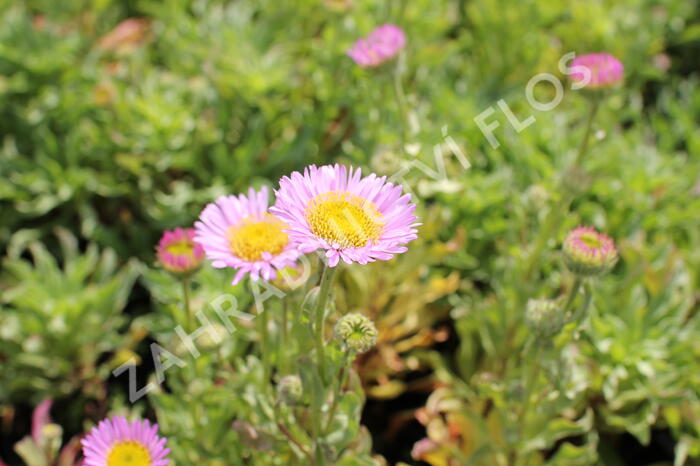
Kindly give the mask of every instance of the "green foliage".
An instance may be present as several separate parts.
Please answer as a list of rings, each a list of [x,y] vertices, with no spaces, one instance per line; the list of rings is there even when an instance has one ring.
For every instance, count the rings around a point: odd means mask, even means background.
[[[128,390],[109,373],[125,361],[138,362],[139,382],[152,381],[158,387],[137,407],[158,421],[177,464],[312,464],[315,447],[338,465],[375,464],[369,433],[358,421],[366,397],[380,401],[424,393],[428,401],[415,415],[425,427],[429,448],[413,455],[433,464],[624,464],[626,455],[616,447],[623,433],[653,448],[655,432],[670,433],[677,466],[700,458],[700,356],[697,290],[700,286],[700,152],[699,9],[696,0],[419,0],[391,2],[368,0],[34,1],[0,3],[0,362],[0,402],[7,411],[51,397],[67,404],[66,437],[119,407]],[[313,364],[312,305],[304,296],[318,280],[316,269],[302,289],[287,292],[290,336],[281,344],[283,300],[271,297],[258,315],[252,288],[229,285],[232,273],[205,267],[192,279],[192,314],[183,307],[183,285],[161,269],[138,265],[153,260],[153,246],[164,228],[191,225],[207,201],[262,184],[275,185],[279,176],[309,164],[335,161],[356,165],[404,183],[419,203],[420,239],[394,261],[341,269],[327,326],[348,312],[362,312],[374,321],[379,331],[376,348],[356,358],[351,369],[335,341],[328,344],[326,365]],[[561,303],[577,281],[564,267],[560,247],[566,231],[580,224],[594,225],[616,240],[621,259],[610,274],[584,284],[570,306],[585,316],[546,341],[535,341],[524,320],[528,299],[551,299]],[[610,51],[625,64],[625,82],[605,96],[594,121],[590,150],[579,170],[569,171],[584,132],[589,96],[573,89],[559,67],[560,57],[571,52]],[[376,69],[360,69],[344,54],[353,41],[383,22],[395,22],[407,31],[407,49],[396,59]],[[537,112],[527,103],[527,81],[540,72],[560,78],[564,97],[554,110]],[[202,356],[194,358],[174,328],[198,329],[201,310],[222,339],[205,332],[194,341]],[[283,403],[276,392],[282,376],[299,375],[304,393],[298,405]],[[224,294],[255,319],[231,317],[232,333],[213,305]],[[493,148],[473,119],[491,107],[499,148]],[[533,115],[535,122],[518,132],[497,104],[502,98],[520,122]],[[174,362],[159,385],[151,343],[167,351],[155,359]],[[542,82],[534,91],[541,102],[555,98],[554,87]],[[385,413],[393,429],[413,415],[404,411]],[[75,397],[99,400],[92,412],[76,408]],[[548,234],[543,234],[552,211],[562,215]],[[376,440],[389,441],[387,432],[372,432]],[[345,367],[347,384],[335,379]]]
[[[80,253],[76,239],[68,232],[59,229],[57,235],[61,245],[61,264],[40,242],[32,241],[12,249],[12,254],[4,261],[2,282],[6,287],[2,292],[1,337],[3,369],[0,373],[0,400],[3,404],[24,400],[36,403],[43,398],[65,396],[80,392],[89,397],[103,399],[105,395],[104,381],[108,377],[110,367],[102,362],[103,357],[125,347],[125,340],[119,329],[127,322],[122,313],[134,281],[140,272],[137,263],[133,261],[120,268],[113,250],[100,251],[95,245],[89,245],[84,253]],[[31,255],[31,261],[21,257],[25,251]]]

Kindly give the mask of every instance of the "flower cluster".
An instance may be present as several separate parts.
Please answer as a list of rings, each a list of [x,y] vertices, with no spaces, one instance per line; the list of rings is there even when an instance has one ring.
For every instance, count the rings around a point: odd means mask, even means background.
[[[215,268],[235,268],[234,285],[249,273],[253,280],[273,280],[281,269],[294,266],[299,255],[319,249],[324,250],[330,267],[335,267],[341,259],[347,263],[366,263],[377,260],[387,260],[407,249],[404,245],[417,238],[415,208],[408,194],[403,194],[402,188],[372,174],[362,178],[361,170],[338,165],[317,167],[312,165],[302,173],[296,172],[281,178],[275,205],[269,208],[267,187],[257,191],[250,189],[247,195],[225,196],[206,206],[195,225],[194,239],[203,249]]]

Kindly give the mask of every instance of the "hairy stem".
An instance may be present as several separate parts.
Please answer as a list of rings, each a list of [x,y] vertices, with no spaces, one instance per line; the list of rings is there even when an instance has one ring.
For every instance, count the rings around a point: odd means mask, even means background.
[[[583,282],[583,279],[577,275],[570,291],[565,305],[562,311],[562,315],[568,315],[570,309],[574,302],[580,288]]]
[[[325,383],[325,353],[324,330],[326,309],[329,299],[331,291],[331,287],[335,273],[335,269],[325,265],[324,266],[319,287],[318,301],[316,302],[314,332],[316,353],[320,374]]]
[[[289,306],[287,300],[283,300],[282,305],[280,328],[280,341],[278,355],[281,374],[287,374],[288,359],[287,355],[288,349],[287,350],[288,332],[288,320]]]
[[[193,318],[190,304],[191,298],[190,299],[191,291],[191,284],[190,279],[186,278],[182,280],[183,296],[185,312],[186,324],[187,331],[193,331]]]
[[[347,381],[348,375],[351,369],[350,367],[352,360],[348,358],[344,357],[343,363],[339,372],[338,377],[338,385],[336,390],[329,410],[328,419],[325,427],[324,432],[328,432],[331,426],[335,412],[338,406],[338,402],[343,390],[343,388]]]
[[[271,375],[271,367],[268,329],[269,317],[267,309],[261,309],[259,320],[260,344],[261,357],[263,365],[264,376],[264,380],[266,384],[268,383]]]

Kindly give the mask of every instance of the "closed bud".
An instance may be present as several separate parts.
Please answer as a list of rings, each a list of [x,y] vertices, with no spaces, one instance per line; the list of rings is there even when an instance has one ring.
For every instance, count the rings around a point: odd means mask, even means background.
[[[378,332],[373,322],[366,317],[358,313],[353,313],[344,316],[335,324],[335,336],[337,340],[345,349],[354,353],[364,353],[374,346],[376,342]]]
[[[549,199],[550,195],[548,190],[543,186],[538,184],[534,184],[529,187],[525,193],[525,197],[528,207],[534,210],[539,210],[543,209],[546,205]]]
[[[579,227],[569,232],[564,242],[563,249],[565,259],[567,267],[574,273],[583,277],[588,277],[602,274],[610,270],[615,264],[618,257],[616,248],[612,239],[590,227]]]
[[[287,375],[281,378],[277,386],[277,390],[278,398],[284,403],[292,405],[297,404],[302,400],[303,394],[303,386],[300,377],[296,375]]]
[[[528,327],[540,336],[546,337],[550,337],[558,333],[562,328],[565,322],[565,316],[564,316],[559,302],[554,300],[542,299],[530,299],[527,304],[525,320]]]
[[[194,241],[195,233],[194,229],[188,228],[177,228],[172,231],[165,231],[156,248],[156,252],[159,263],[166,270],[177,277],[185,279],[200,269],[203,263],[205,255],[203,247]]]

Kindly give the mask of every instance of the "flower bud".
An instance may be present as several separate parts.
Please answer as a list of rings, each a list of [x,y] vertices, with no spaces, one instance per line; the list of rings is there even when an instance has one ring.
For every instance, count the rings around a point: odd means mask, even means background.
[[[180,277],[186,277],[196,272],[202,265],[205,253],[203,247],[194,241],[195,230],[191,229],[176,228],[174,231],[165,231],[156,248],[158,260],[162,267],[174,275]]]
[[[537,334],[544,337],[550,337],[558,333],[562,328],[565,322],[565,317],[560,306],[558,301],[545,299],[529,299],[527,305],[525,319],[527,326]]]
[[[525,198],[528,206],[534,210],[541,210],[546,206],[548,201],[550,197],[550,193],[548,191],[543,185],[537,184],[533,184],[526,190],[525,194]]]
[[[217,323],[210,323],[205,331],[200,335],[198,342],[203,350],[211,350],[216,348],[223,343],[224,339],[227,335],[227,331],[224,325]]]
[[[278,398],[285,403],[295,405],[301,401],[303,394],[303,389],[302,382],[299,376],[295,375],[286,375],[279,380],[277,387]]]
[[[611,87],[619,83],[623,80],[624,70],[623,64],[615,57],[608,53],[591,53],[574,57],[572,64],[570,76],[572,80],[579,85],[588,89],[598,89]]]
[[[354,353],[364,353],[374,346],[376,342],[378,332],[373,322],[366,317],[358,313],[353,313],[344,316],[335,324],[335,336],[343,348]]]
[[[564,242],[563,249],[565,259],[567,267],[574,273],[581,276],[586,277],[599,275],[608,271],[614,266],[617,260],[617,251],[612,239],[590,227],[579,227],[569,232]]]

